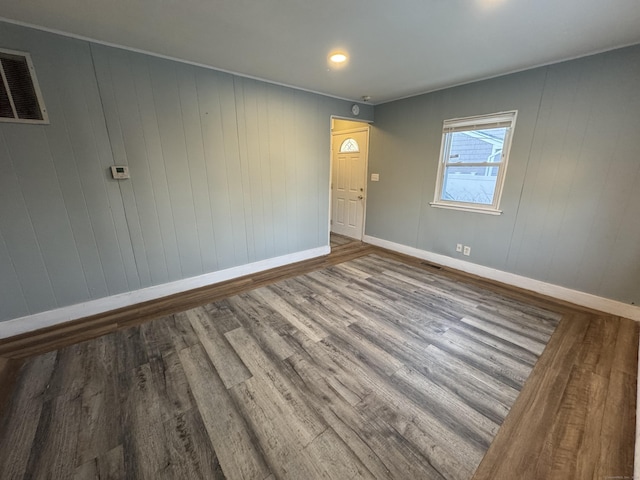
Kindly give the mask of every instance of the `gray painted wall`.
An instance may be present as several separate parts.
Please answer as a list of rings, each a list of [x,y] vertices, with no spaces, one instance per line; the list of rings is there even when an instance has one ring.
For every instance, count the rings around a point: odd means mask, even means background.
[[[368,184],[366,234],[402,244],[628,303],[640,303],[640,90],[640,45],[607,53],[376,106],[376,121],[371,130],[369,170],[380,174],[380,181]],[[504,213],[498,216],[433,208],[428,203],[433,200],[443,119],[518,109],[518,115],[501,206]],[[471,246],[470,258],[455,252],[456,242]]]
[[[31,52],[51,125],[0,124],[0,321],[6,320],[328,244],[330,115],[349,116],[352,103],[8,24],[0,23],[0,47]],[[107,169],[113,164],[130,166],[131,180],[112,181]],[[362,105],[360,118],[373,119],[373,107]]]

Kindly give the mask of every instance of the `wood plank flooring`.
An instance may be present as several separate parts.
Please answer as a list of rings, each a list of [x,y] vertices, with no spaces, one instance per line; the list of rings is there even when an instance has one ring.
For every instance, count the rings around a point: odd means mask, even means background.
[[[475,480],[523,478],[556,479],[633,479],[638,336],[638,325],[630,320],[601,316],[578,315],[564,318],[546,349],[554,354],[542,357],[528,381],[527,385],[474,476]]]
[[[628,320],[603,316],[481,282],[360,244],[359,248],[345,244],[341,262],[335,259],[293,270],[285,270],[269,282],[267,278],[235,284],[206,305],[177,312],[149,322],[127,320],[103,336],[48,352],[62,337],[44,343],[44,352],[24,360],[0,424],[0,478],[145,478],[314,479],[318,478],[445,479],[623,478],[632,475],[638,325]],[[0,362],[0,374],[15,375],[18,361]],[[24,358],[16,343],[5,343],[15,359]],[[82,331],[93,337],[106,323]],[[30,352],[37,346],[22,339]]]
[[[332,248],[331,255],[319,257],[203,287],[99,314],[77,320],[0,340],[0,358],[21,359],[54,350],[89,339],[94,338],[119,330],[125,329],[171,314],[179,312],[279,281],[281,279],[293,277],[312,271],[351,260],[375,251],[375,247],[359,242],[352,242]]]
[[[334,233],[330,233],[330,245],[332,248],[346,245],[355,242],[361,243],[361,242],[352,238]]]

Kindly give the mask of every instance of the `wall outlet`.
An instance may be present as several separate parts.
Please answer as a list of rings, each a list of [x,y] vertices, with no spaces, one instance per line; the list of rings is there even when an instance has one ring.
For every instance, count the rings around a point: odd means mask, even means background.
[[[456,252],[462,252],[463,250],[463,245],[459,243],[456,246]]]
[[[464,246],[463,253],[463,255],[468,256],[470,255],[471,249],[469,246]]]

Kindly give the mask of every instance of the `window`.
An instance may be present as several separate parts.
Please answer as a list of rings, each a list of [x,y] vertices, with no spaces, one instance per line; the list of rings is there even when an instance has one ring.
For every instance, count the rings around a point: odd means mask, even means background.
[[[0,49],[0,121],[31,123],[49,123],[44,106],[29,53]]]
[[[500,214],[499,205],[504,182],[508,158],[517,111],[448,120],[444,120],[437,184],[432,206],[496,214]]]
[[[347,152],[359,152],[359,146],[356,140],[352,138],[348,138],[341,144],[340,149],[340,153]]]

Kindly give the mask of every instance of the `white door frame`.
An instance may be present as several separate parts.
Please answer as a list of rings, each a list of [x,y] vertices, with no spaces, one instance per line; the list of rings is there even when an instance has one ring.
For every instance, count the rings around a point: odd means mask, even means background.
[[[332,189],[333,173],[333,136],[338,134],[362,132],[366,132],[367,153],[364,159],[365,164],[364,169],[365,173],[364,184],[363,215],[361,238],[363,239],[366,225],[366,219],[368,184],[368,162],[369,154],[370,132],[370,126],[369,122],[355,120],[348,117],[348,120],[357,123],[362,123],[362,126],[350,129],[342,130],[335,132],[330,128],[330,154],[329,163],[330,167],[329,172],[329,182],[328,229],[328,234],[327,243],[330,247],[330,238],[332,223],[332,211],[333,193]],[[346,119],[344,118],[331,116],[331,127],[334,119]]]

